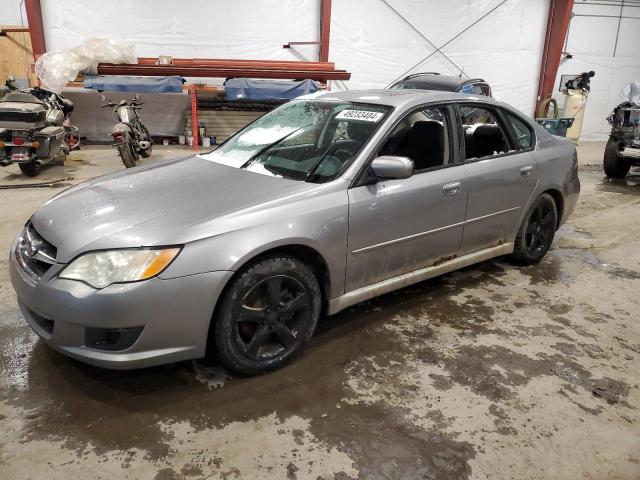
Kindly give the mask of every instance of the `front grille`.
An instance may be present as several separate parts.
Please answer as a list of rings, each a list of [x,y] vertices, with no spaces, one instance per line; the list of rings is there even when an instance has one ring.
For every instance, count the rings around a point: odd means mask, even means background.
[[[30,222],[25,228],[19,240],[15,253],[15,259],[19,266],[36,282],[56,263],[55,259],[57,254],[57,250],[55,246],[43,238],[35,229]]]
[[[46,118],[46,111],[29,112],[9,111],[0,111],[0,122],[14,122],[33,123],[37,123],[44,122]]]

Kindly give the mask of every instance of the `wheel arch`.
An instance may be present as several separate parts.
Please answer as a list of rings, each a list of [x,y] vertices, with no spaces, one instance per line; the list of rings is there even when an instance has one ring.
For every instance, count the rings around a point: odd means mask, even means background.
[[[541,194],[548,194],[552,197],[554,201],[556,206],[557,220],[556,231],[562,224],[563,217],[564,211],[564,198],[562,194],[558,189],[551,188],[542,192]]]
[[[311,246],[299,243],[291,243],[275,246],[262,251],[258,252],[242,261],[241,265],[238,265],[233,275],[228,279],[217,300],[212,313],[207,339],[207,352],[210,353],[215,344],[212,336],[216,319],[224,296],[237,276],[241,274],[249,266],[271,256],[281,255],[294,257],[311,267],[318,281],[320,288],[322,297],[321,302],[322,307],[321,316],[327,312],[331,291],[330,269],[327,262],[320,252]]]

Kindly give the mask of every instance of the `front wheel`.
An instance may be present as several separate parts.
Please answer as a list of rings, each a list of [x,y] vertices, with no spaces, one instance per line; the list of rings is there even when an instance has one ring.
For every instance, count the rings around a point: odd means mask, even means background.
[[[621,156],[618,142],[612,138],[609,138],[605,150],[603,164],[605,173],[608,177],[615,178],[624,178],[628,173],[631,167],[629,160]]]
[[[530,265],[538,263],[548,251],[553,241],[558,220],[556,206],[554,199],[548,194],[541,194],[533,203],[525,216],[515,241],[514,252],[511,257],[514,262],[521,265]]]
[[[122,161],[125,167],[128,168],[135,167],[138,159],[138,156],[131,142],[126,142],[117,146]]]
[[[301,352],[304,346],[314,333],[321,309],[321,294],[318,282],[313,272],[307,265],[292,257],[286,256],[273,256],[264,259],[247,268],[234,278],[223,296],[216,316],[214,330],[216,352],[223,365],[229,370],[240,375],[254,375],[264,373],[281,367]]]

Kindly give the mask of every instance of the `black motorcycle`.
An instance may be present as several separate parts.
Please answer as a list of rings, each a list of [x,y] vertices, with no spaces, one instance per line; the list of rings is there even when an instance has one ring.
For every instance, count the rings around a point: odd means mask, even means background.
[[[114,141],[114,145],[117,149],[122,161],[126,168],[130,168],[136,166],[140,156],[147,158],[152,154],[152,146],[151,137],[148,130],[141,120],[140,113],[143,104],[140,100],[140,96],[136,94],[133,100],[122,100],[118,103],[113,102],[103,95],[102,100],[106,102],[102,107],[113,107],[113,118],[117,122],[112,131],[111,135]]]

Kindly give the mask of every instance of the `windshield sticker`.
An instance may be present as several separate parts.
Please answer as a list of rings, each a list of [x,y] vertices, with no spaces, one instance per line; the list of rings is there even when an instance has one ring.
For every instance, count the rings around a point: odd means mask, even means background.
[[[371,111],[345,109],[338,114],[335,118],[339,120],[352,120],[372,122],[377,122],[383,117],[384,113]]]

